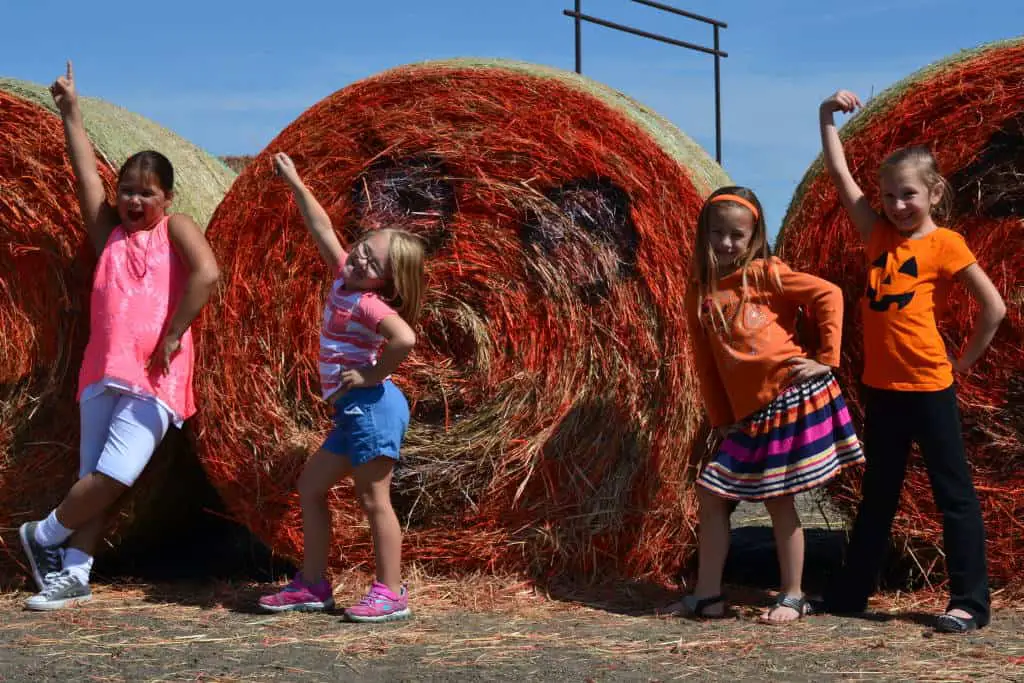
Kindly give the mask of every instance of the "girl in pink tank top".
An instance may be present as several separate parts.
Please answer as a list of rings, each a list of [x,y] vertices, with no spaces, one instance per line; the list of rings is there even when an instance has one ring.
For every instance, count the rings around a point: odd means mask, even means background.
[[[76,177],[79,200],[89,238],[99,255],[91,296],[90,334],[79,376],[81,423],[80,477],[59,506],[42,521],[25,523],[19,531],[31,571],[41,592],[25,602],[29,609],[50,610],[90,599],[89,577],[95,545],[102,535],[108,509],[136,480],[171,423],[178,426],[195,412],[192,383],[194,357],[190,325],[207,301],[219,277],[215,258],[200,228],[188,216],[166,213],[173,198],[173,167],[159,152],[145,151],[131,156],[119,170],[116,205],[108,205],[94,152],[85,130],[69,61],[66,75],[59,78],[50,89],[64,122],[69,156]]]

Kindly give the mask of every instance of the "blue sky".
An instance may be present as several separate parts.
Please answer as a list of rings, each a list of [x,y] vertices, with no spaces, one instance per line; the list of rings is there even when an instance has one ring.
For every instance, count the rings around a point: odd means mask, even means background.
[[[573,0],[293,0],[289,2],[210,0],[72,2],[68,0],[0,0],[6,31],[0,46],[0,75],[48,83],[61,72],[66,57],[74,59],[81,93],[107,99],[155,120],[217,155],[256,153],[306,108],[343,86],[392,66],[428,59],[461,56],[505,57],[574,69],[573,23],[561,13]],[[667,0],[668,4],[729,22],[722,34],[722,48],[731,55],[723,61],[723,165],[736,182],[752,187],[763,199],[770,229],[775,232],[797,183],[819,150],[815,111],[821,99],[842,86],[867,97],[934,60],[966,48],[1019,33],[1020,0],[859,0],[855,2],[822,2],[818,0]],[[583,73],[651,105],[714,154],[713,63],[711,57],[587,24],[583,30]],[[584,12],[692,42],[710,44],[711,28],[625,0],[583,0]]]

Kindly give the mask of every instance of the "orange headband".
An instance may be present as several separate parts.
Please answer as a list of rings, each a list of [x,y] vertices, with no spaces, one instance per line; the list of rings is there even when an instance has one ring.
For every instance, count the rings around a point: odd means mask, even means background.
[[[722,194],[712,197],[707,203],[713,203],[721,201],[733,201],[749,209],[753,215],[755,221],[759,220],[759,212],[755,205],[750,201],[737,195],[731,194]]]

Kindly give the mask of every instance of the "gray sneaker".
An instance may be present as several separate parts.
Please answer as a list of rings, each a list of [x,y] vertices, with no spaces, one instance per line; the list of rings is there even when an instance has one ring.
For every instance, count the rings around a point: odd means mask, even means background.
[[[35,538],[35,530],[40,522],[28,522],[21,525],[19,529],[20,537],[25,554],[29,562],[33,577],[39,590],[46,590],[46,583],[45,577],[49,574],[54,574],[62,571],[62,559],[60,547],[46,547],[37,542]]]
[[[66,570],[56,573],[45,576],[46,585],[40,593],[31,597],[26,601],[25,606],[28,610],[45,611],[55,610],[91,600],[91,591],[89,585],[82,583],[78,577]]]

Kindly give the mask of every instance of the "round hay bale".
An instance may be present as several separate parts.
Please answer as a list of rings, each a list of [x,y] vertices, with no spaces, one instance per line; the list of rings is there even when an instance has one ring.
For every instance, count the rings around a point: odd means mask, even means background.
[[[79,211],[74,176],[66,156],[63,127],[45,87],[0,78],[0,138],[4,151],[0,164],[0,531],[0,540],[9,566],[22,562],[16,528],[23,522],[41,517],[57,504],[77,477],[79,417],[75,399],[79,367],[88,335],[88,306],[96,257],[86,238]],[[220,197],[211,186],[199,190],[186,174],[210,158],[161,128],[100,101],[82,97],[83,115],[91,137],[108,143],[107,149],[98,149],[100,173],[113,199],[118,164],[135,150],[153,148],[168,151],[178,171],[176,207],[209,217]],[[181,458],[192,457],[186,439],[167,438],[121,511],[107,542],[107,548],[126,535],[152,533],[169,517],[167,510],[153,511],[148,501],[149,481],[160,481],[162,489],[173,485],[172,469]],[[233,173],[217,163],[199,179],[204,183],[215,177],[219,188]],[[13,571],[2,571],[5,577],[21,576]]]
[[[170,211],[188,214],[202,227],[206,227],[216,207],[238,174],[218,158],[207,153],[171,131],[146,118],[98,98],[79,97],[84,124],[92,142],[102,157],[116,170],[134,153],[149,149],[158,151],[168,157],[175,169],[175,198]],[[34,83],[8,78],[0,78],[0,89],[43,106],[58,114],[48,88]]]
[[[616,573],[636,576],[672,572],[690,546],[694,520],[689,457],[701,423],[680,301],[687,281],[692,228],[705,195],[729,179],[692,141],[629,99],[576,74],[515,62],[464,59],[403,66],[352,85],[322,100],[293,122],[244,170],[212,219],[209,237],[221,263],[224,287],[200,328],[196,346],[203,366],[197,445],[202,463],[232,513],[282,556],[301,557],[301,519],[295,483],[306,457],[319,446],[330,423],[318,393],[317,352],[323,302],[332,277],[323,266],[286,186],[271,174],[271,153],[288,152],[347,244],[363,230],[396,223],[421,235],[428,246],[428,295],[415,350],[395,379],[410,399],[413,416],[392,494],[405,530],[404,557],[444,570],[511,569],[538,575]],[[332,562],[350,565],[373,561],[369,535],[346,482],[331,499],[336,534]]]
[[[874,205],[880,208],[878,173],[880,162],[893,150],[910,145],[929,145],[956,194],[951,227],[961,232],[1008,304],[1008,314],[987,354],[969,374],[957,378],[965,437],[986,526],[990,572],[995,582],[1020,584],[1024,566],[1024,322],[1024,38],[967,51],[923,69],[874,98],[840,131],[851,171]],[[849,248],[860,241],[819,158],[806,173],[791,203],[778,243],[784,257],[794,266],[841,284],[845,293],[847,310],[842,374],[854,408],[863,355],[859,301],[866,288],[866,269],[862,250]],[[941,515],[936,512],[923,462],[912,457],[894,530],[894,541],[915,571],[934,583],[943,578]],[[962,285],[951,292],[949,314],[939,328],[954,350],[968,338],[978,309]],[[850,513],[859,499],[859,476],[843,478],[833,490],[834,499]]]

